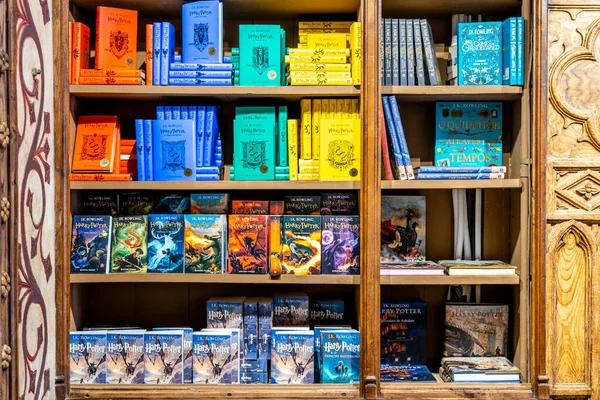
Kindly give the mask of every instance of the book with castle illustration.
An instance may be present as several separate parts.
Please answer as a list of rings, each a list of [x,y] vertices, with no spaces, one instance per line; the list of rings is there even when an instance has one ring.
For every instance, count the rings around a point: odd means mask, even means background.
[[[381,251],[380,262],[383,264],[393,264],[406,261],[419,261],[425,259],[426,240],[426,198],[423,196],[382,196],[381,201]]]

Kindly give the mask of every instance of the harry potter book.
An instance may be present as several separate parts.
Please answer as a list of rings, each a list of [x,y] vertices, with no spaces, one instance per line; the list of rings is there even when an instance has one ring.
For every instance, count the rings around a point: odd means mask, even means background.
[[[426,202],[424,196],[382,196],[381,203],[381,256],[380,261],[384,264],[392,264],[405,261],[424,260],[425,256],[426,210]]]
[[[359,119],[322,119],[321,124],[320,165],[320,179],[325,181],[346,180],[360,180],[361,138],[361,125]]]
[[[121,215],[145,215],[149,214],[152,210],[154,206],[154,197],[146,193],[137,193],[133,192],[131,193],[124,193],[119,195],[119,210]]]
[[[196,140],[195,121],[189,120],[153,120],[153,149],[154,153],[153,168],[153,174],[154,180],[179,181],[190,180],[195,181],[196,156]]]
[[[472,86],[491,85],[502,85],[502,22],[474,22],[472,23],[459,23],[457,28],[458,42],[458,85]]]
[[[427,324],[426,303],[422,302],[382,302],[380,307],[381,313],[381,364],[392,365],[396,366],[403,365],[415,365],[426,364],[427,360],[426,344],[427,342]]]
[[[380,370],[381,382],[438,382],[428,369],[426,365],[415,365],[393,366],[395,365],[382,364]]]
[[[83,214],[96,215],[116,215],[118,212],[118,195],[110,193],[104,194],[93,192],[89,193],[84,191],[81,195],[81,205]]]
[[[320,369],[320,382],[327,384],[355,384],[360,382],[360,333],[355,330],[335,330],[321,332],[321,338],[320,349],[322,361],[322,366]]]
[[[232,349],[232,336],[230,332],[214,332],[202,331],[193,333],[193,384],[232,384],[230,366],[233,360]]]
[[[302,293],[288,293],[283,295],[275,295],[273,299],[273,327],[288,327],[292,326],[297,327],[309,327],[309,301],[308,296]]]
[[[207,327],[210,329],[243,329],[243,304],[245,300],[245,297],[223,297],[221,298],[215,297],[209,299],[206,304],[207,310]]]
[[[320,215],[322,202],[321,201],[321,196],[284,196],[284,214],[291,215]]]
[[[144,384],[182,384],[184,375],[183,350],[183,330],[176,330],[174,331],[158,331],[148,332],[144,334],[144,342],[145,352],[144,356],[145,362]]]
[[[274,330],[272,336],[273,340],[271,354],[271,384],[303,384],[314,383],[314,333],[311,331],[296,331]]]
[[[106,361],[106,331],[86,331],[84,332],[71,332],[69,348],[70,350],[70,384],[101,384],[106,383],[107,364]]]
[[[147,272],[147,216],[137,215],[139,216],[123,216],[115,217],[113,221],[112,249],[111,264],[111,272],[143,273]]]
[[[323,253],[322,258],[322,272],[325,274],[350,275],[358,275],[360,272],[360,245],[359,241],[360,231],[360,216],[322,216],[322,249]]]
[[[280,29],[280,25],[240,24],[239,29],[240,69],[240,86],[281,86],[281,63],[282,55]]]
[[[188,214],[190,209],[190,197],[186,195],[178,194],[160,194],[156,196],[155,206],[154,204],[153,212],[157,214]]]
[[[306,275],[321,274],[321,216],[289,216],[287,215],[282,217],[281,236],[281,261],[283,274]]]
[[[234,120],[234,154],[233,165],[235,169],[235,180],[274,180],[275,176],[276,155],[275,148],[276,126],[276,118],[275,107],[236,107],[236,116]]]
[[[130,10],[106,7],[97,7],[96,22],[95,69],[119,68],[130,69],[136,69],[137,33],[137,22],[138,12],[134,10]]]
[[[110,234],[112,229],[112,216],[74,216],[72,230],[70,262],[70,266],[71,273],[108,273],[110,260],[111,242]]]
[[[249,216],[243,215],[229,215],[228,226],[229,230],[228,237],[228,273],[233,274],[267,274],[268,234],[268,216],[258,215]]]
[[[223,215],[185,215],[185,273],[223,273],[225,263],[224,256],[226,249],[226,217]]]
[[[173,214],[169,215],[151,214],[148,217],[149,222],[148,233],[148,272],[169,273],[182,273],[184,262],[184,216]]]
[[[271,334],[273,323],[273,299],[264,297],[258,299],[258,332],[259,336],[258,349],[258,356],[259,360],[265,360],[270,358],[271,340]]]
[[[79,117],[77,127],[72,164],[72,172],[76,173],[81,172],[87,173],[87,172],[110,173],[114,172],[118,161],[117,134],[118,136],[117,127],[118,122],[116,116],[96,116],[83,116]]]
[[[89,68],[90,50],[90,30],[88,26],[78,22],[74,22],[72,26],[73,31],[72,34],[71,68],[71,84],[79,84],[80,70]]]
[[[112,330],[107,332],[107,383],[112,384],[144,384],[144,336],[145,330]]]
[[[345,193],[321,193],[321,215],[359,215],[358,204],[358,197],[356,192],[349,192]]]
[[[242,344],[243,341],[242,336],[242,329],[235,328],[217,329],[210,328],[202,329],[202,332],[208,332],[227,333],[231,335],[231,362],[226,367],[226,373],[230,376],[232,384],[236,384],[240,383],[240,360]]]
[[[182,9],[183,21],[182,25],[183,35],[183,63],[223,63],[223,51],[222,30],[223,26],[222,3],[219,1],[199,1],[183,4]]]
[[[317,300],[315,301],[311,301],[310,318],[311,326],[322,325],[332,325],[344,323],[344,300]]]
[[[192,383],[193,377],[193,359],[192,355],[193,349],[193,328],[183,327],[185,328],[154,328],[153,331],[183,331],[183,354],[184,378],[183,376],[184,383]]]
[[[205,193],[199,194],[193,193],[190,195],[191,203],[191,214],[227,214],[228,209],[229,197],[229,193]]]
[[[269,201],[265,201],[239,200],[232,200],[231,205],[231,214],[250,215],[269,215]]]

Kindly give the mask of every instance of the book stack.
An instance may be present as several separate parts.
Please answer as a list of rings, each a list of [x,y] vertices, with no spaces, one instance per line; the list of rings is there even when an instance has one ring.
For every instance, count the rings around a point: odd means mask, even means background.
[[[461,260],[442,260],[438,263],[445,268],[448,276],[498,276],[515,275],[517,267],[497,260],[481,260],[477,261]]]
[[[240,86],[280,86],[284,85],[285,67],[284,61],[286,37],[285,30],[278,25],[248,24],[241,24],[239,27],[239,68]]]
[[[386,123],[382,125],[382,130],[386,130],[382,136],[383,159],[384,165],[384,171],[386,178],[402,180],[411,180],[415,178],[406,138],[402,123],[398,106],[395,96],[382,96],[383,109],[382,113]],[[391,146],[392,157],[390,157],[390,142]]]
[[[229,59],[232,65],[233,71],[233,85],[236,86],[240,86],[240,51],[239,47],[233,47],[235,48],[231,48],[231,55]]]
[[[412,86],[437,85],[442,84],[431,28],[426,19],[383,19],[381,26],[381,81],[384,86]]]
[[[137,155],[136,147],[136,143],[135,139],[121,139],[120,144],[120,172],[123,173],[129,174],[133,177],[138,176]]]
[[[136,120],[136,143],[138,167],[138,180],[149,181],[195,180],[199,181],[218,180],[222,179],[222,149],[218,117],[219,106],[159,106],[156,110],[156,120]]]

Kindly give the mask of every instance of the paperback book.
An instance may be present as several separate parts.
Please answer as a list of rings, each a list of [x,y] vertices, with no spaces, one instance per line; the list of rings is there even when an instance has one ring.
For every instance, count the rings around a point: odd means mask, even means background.
[[[290,293],[283,295],[276,295],[273,299],[273,327],[279,327],[300,326],[309,327],[309,300],[307,295],[300,293]]]
[[[177,194],[159,194],[156,199],[153,211],[156,214],[188,214],[190,209],[190,197],[185,195]]]
[[[381,302],[381,364],[394,366],[413,365],[424,365],[427,361],[426,343],[427,339],[427,322],[426,303],[422,302]]]
[[[107,383],[112,384],[144,384],[144,330],[113,330],[107,332]]]
[[[310,320],[311,326],[322,325],[329,325],[344,324],[344,300],[317,300],[315,301],[311,301],[310,308]]]
[[[193,371],[192,349],[193,345],[193,328],[179,328],[154,328],[153,331],[183,331],[183,351],[184,383],[192,383]]]
[[[423,196],[382,196],[381,201],[381,256],[380,260],[382,264],[392,264],[405,261],[424,260],[426,245],[425,241],[426,233],[426,198]]]
[[[70,350],[70,384],[91,384],[106,383],[107,364],[106,361],[106,331],[87,331],[85,332],[71,332],[69,348]]]
[[[360,382],[360,332],[353,330],[337,330],[335,331],[324,331],[321,335],[321,344],[320,348],[322,361],[321,376],[320,382],[325,384],[329,383],[334,384],[354,384]]]
[[[321,271],[325,274],[350,275],[358,275],[360,270],[360,245],[359,241],[360,233],[360,216],[328,216],[326,215],[322,217],[322,249],[323,253],[322,260],[323,266]]]
[[[124,193],[119,195],[119,210],[121,215],[147,215],[151,213],[154,206],[154,199],[151,195],[147,194],[139,193]]]
[[[158,331],[148,332],[144,334],[145,357],[145,367],[144,384],[182,384],[184,375],[183,360],[183,330],[177,331]]]
[[[271,384],[305,384],[314,383],[314,333],[311,331],[296,331],[274,330],[272,334],[271,369]]]
[[[212,329],[243,329],[243,305],[245,298],[243,297],[230,297],[228,298],[210,298],[207,302],[207,328]]]
[[[71,273],[108,273],[111,248],[111,243],[110,234],[112,230],[112,216],[73,216],[73,228],[70,257]]]
[[[154,153],[153,168],[154,181],[172,181],[195,180],[196,154],[196,144],[195,121],[189,120],[153,120],[153,149]]]
[[[321,196],[284,196],[284,214],[291,215],[320,215],[321,211],[322,203]]]
[[[193,337],[193,384],[232,384],[231,367],[233,361],[232,350],[232,336],[230,332],[194,332]]]
[[[229,199],[229,194],[225,193],[193,193],[190,195],[191,201],[191,214],[227,214]]]
[[[184,262],[184,216],[176,214],[167,215],[151,214],[148,217],[149,222],[148,243],[148,272],[171,273],[182,273]]]
[[[111,194],[89,193],[83,192],[81,195],[81,203],[82,213],[85,215],[111,215],[113,216],[117,214],[119,209],[118,194]]]
[[[224,258],[226,249],[226,237],[227,229],[225,215],[193,215],[185,215],[185,232],[184,236],[185,246],[185,273],[223,273],[225,262]]]
[[[292,216],[286,215],[282,217],[281,230],[282,234],[281,245],[281,257],[282,273],[286,274],[303,275],[313,275],[321,273],[321,216]]]
[[[358,197],[356,192],[349,192],[345,193],[321,193],[321,215],[359,215],[358,204]]]
[[[437,381],[426,365],[409,365],[399,366],[384,364],[382,364],[380,370],[380,376],[381,382],[437,382]]]
[[[138,215],[136,216],[120,216],[113,219],[112,251],[111,260],[111,272],[143,273],[147,272],[147,228],[148,216]]]
[[[247,216],[243,215],[228,215],[228,226],[229,230],[228,239],[228,273],[233,274],[267,274],[268,234],[268,216],[258,215]]]

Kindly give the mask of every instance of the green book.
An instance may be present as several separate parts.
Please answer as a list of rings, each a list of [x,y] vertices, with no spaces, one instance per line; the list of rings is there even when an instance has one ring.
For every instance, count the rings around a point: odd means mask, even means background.
[[[276,126],[276,112],[275,107],[236,107],[236,116],[234,120],[234,158],[233,163],[236,180],[274,180],[276,160],[275,148]]]
[[[288,106],[279,106],[278,109],[278,133],[277,137],[278,141],[277,154],[277,166],[282,167],[288,167],[288,135],[287,130],[288,110]]]
[[[285,56],[284,58],[286,51],[286,32],[284,29],[280,29],[280,55],[281,59],[280,78],[280,85],[282,86],[286,86],[287,82],[286,75],[286,69]]]
[[[282,60],[281,43],[281,29],[279,25],[241,24],[239,28],[240,62],[240,86],[281,86],[281,64]]]

